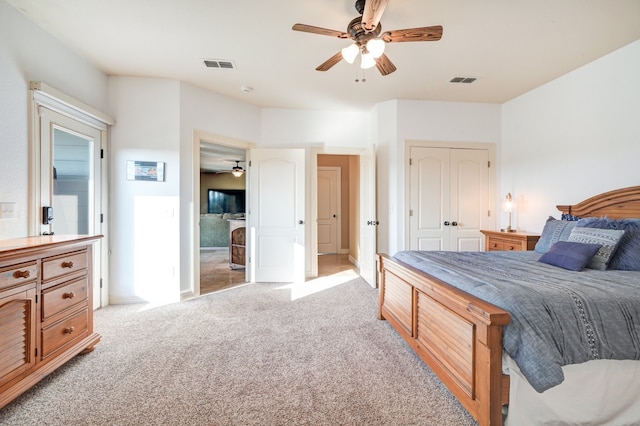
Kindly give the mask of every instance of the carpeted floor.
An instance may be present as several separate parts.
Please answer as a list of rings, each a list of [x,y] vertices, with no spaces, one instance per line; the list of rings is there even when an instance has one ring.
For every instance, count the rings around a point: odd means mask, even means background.
[[[175,304],[151,308],[144,305],[109,306],[95,312],[95,328],[103,337],[93,353],[78,356],[0,411],[0,424],[5,425],[437,425],[476,425],[474,421],[385,321],[376,319],[377,290],[371,288],[351,271],[295,285],[267,284],[246,284]]]

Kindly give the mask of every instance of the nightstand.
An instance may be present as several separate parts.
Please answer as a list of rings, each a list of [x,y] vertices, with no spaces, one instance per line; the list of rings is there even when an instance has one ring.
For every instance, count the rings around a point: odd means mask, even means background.
[[[485,251],[520,251],[533,250],[540,236],[539,234],[532,234],[520,232],[504,232],[500,231],[480,230],[485,236]]]

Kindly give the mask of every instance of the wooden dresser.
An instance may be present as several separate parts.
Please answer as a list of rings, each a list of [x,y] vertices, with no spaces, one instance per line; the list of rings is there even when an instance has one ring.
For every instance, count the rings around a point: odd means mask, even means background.
[[[485,236],[485,251],[520,251],[533,250],[540,236],[541,235],[518,232],[504,232],[500,231],[480,230]]]
[[[229,249],[229,261],[231,269],[244,269],[246,260],[246,221],[243,219],[229,219],[230,226]]]
[[[93,243],[102,236],[41,236],[0,241],[0,409],[56,369],[78,354],[91,351],[100,339],[100,335],[93,331],[92,261]]]

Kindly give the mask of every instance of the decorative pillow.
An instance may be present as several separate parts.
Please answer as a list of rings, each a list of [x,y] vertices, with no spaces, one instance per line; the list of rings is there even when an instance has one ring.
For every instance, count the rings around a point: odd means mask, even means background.
[[[561,216],[561,220],[568,221],[577,221],[581,219],[580,217],[567,213],[562,213]]]
[[[624,232],[623,230],[616,230],[580,227],[576,226],[571,232],[568,241],[595,244],[600,244],[601,247],[596,254],[588,263],[586,267],[593,269],[603,270],[607,269],[608,264],[620,242]]]
[[[565,241],[559,241],[553,245],[550,249],[539,258],[538,261],[570,270],[576,271],[580,271],[585,267],[602,246],[599,244],[581,243]]]
[[[624,230],[625,232],[618,247],[608,265],[608,269],[629,270],[640,271],[640,219],[620,219],[618,220],[606,218],[584,218],[579,221],[576,226],[591,228],[612,229]]]
[[[545,253],[550,249],[552,245],[559,241],[567,241],[572,230],[576,225],[577,221],[568,221],[558,220],[551,216],[549,216],[534,250],[539,253]]]

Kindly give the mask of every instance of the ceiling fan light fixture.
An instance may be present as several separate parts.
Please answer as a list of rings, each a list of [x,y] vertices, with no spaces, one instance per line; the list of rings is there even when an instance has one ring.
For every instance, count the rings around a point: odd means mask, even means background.
[[[384,52],[385,48],[385,44],[384,40],[380,39],[373,38],[366,42],[366,48],[373,58],[379,58]]]
[[[240,166],[239,165],[239,161],[236,161],[236,166],[233,167],[231,172],[233,176],[237,177],[241,177],[244,173],[244,169]]]
[[[344,60],[350,64],[354,64],[353,63],[359,52],[359,50],[358,46],[354,43],[349,46],[342,49],[341,52],[344,59]]]
[[[375,66],[377,64],[376,63],[375,59],[371,53],[363,53],[361,56],[362,60],[361,61],[361,68],[364,69],[369,69]]]

